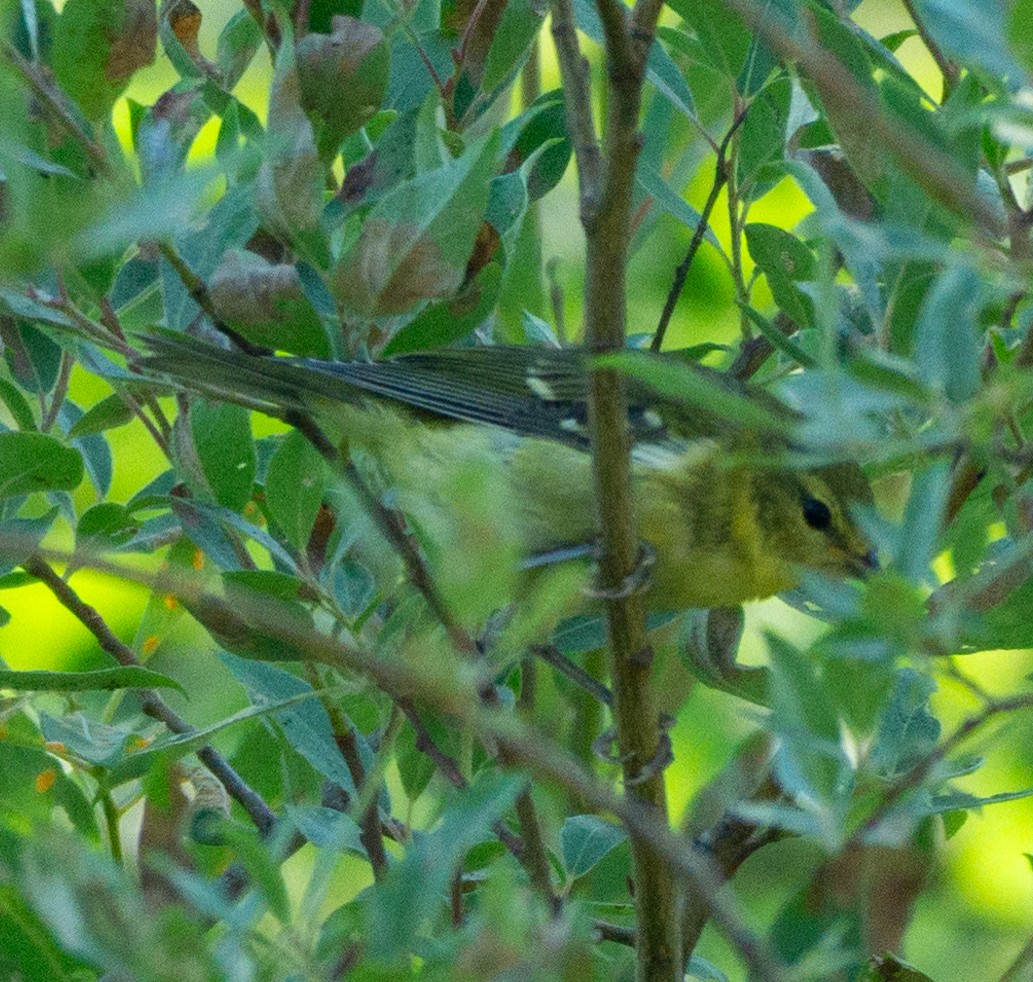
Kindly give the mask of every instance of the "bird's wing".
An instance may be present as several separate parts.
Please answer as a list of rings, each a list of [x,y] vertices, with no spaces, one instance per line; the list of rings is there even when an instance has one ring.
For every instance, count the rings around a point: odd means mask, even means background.
[[[469,423],[493,425],[522,436],[549,439],[584,448],[588,442],[586,353],[582,350],[505,346],[488,346],[405,355],[381,361],[333,361],[255,356],[218,347],[183,334],[157,331],[144,339],[152,354],[136,363],[144,373],[168,379],[179,386],[263,409],[311,409],[317,401],[355,402],[363,393],[398,403],[431,415]],[[645,383],[630,377],[626,388],[630,434],[636,443],[660,443],[723,435],[729,426],[705,408],[658,395]],[[695,366],[713,385],[745,391],[721,373]]]

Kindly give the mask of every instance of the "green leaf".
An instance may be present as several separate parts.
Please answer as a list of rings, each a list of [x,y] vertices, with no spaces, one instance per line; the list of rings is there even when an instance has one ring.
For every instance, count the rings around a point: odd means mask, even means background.
[[[685,979],[694,979],[703,982],[728,982],[728,976],[713,964],[697,955],[693,955],[690,959]]]
[[[1029,578],[1009,593],[1005,599],[984,613],[976,624],[970,625],[964,636],[967,645],[978,650],[1013,650],[1030,648],[1033,644],[1033,618],[1029,615],[1033,606],[1033,578]],[[1014,544],[1010,550],[1006,550],[984,563],[980,568],[980,573],[994,574],[995,568],[1008,564],[1009,552],[1015,549]]]
[[[361,840],[361,830],[352,818],[338,810],[320,806],[299,807],[288,804],[286,808],[287,817],[307,841],[318,847],[330,849],[336,852],[350,852],[365,857],[366,851]]]
[[[0,497],[17,496],[39,491],[72,490],[81,483],[84,472],[83,458],[78,451],[65,446],[53,437],[37,433],[8,432],[0,434]]]
[[[745,235],[750,254],[765,275],[776,303],[800,328],[810,326],[813,322],[813,304],[794,284],[800,281],[814,281],[817,277],[817,263],[812,253],[799,239],[784,230],[772,225],[752,223],[745,226]]]
[[[576,815],[565,819],[561,831],[561,846],[564,869],[572,880],[583,876],[588,872],[611,851],[627,839],[626,832],[619,826],[593,815]]]
[[[871,959],[864,972],[859,978],[859,982],[934,982],[933,979],[894,955],[887,953]]]
[[[756,310],[745,302],[738,302],[741,308],[763,337],[769,341],[773,348],[803,367],[814,367],[816,363],[813,358]]]
[[[687,228],[691,229],[695,232],[701,219],[700,213],[685,201],[681,194],[677,193],[658,172],[647,164],[641,164],[636,170],[636,182],[645,193],[651,196],[659,207],[679,221]],[[704,233],[704,239],[720,252],[721,246],[709,224]]]
[[[336,288],[342,300],[361,314],[371,317],[404,313],[425,300],[449,296],[460,287],[486,211],[490,181],[495,171],[498,139],[497,134],[470,146],[459,160],[398,185],[378,201],[363,223],[360,236],[339,260],[334,275]]]
[[[51,982],[84,982],[96,973],[83,961],[70,955],[31,908],[17,887],[6,884],[0,888],[0,977],[9,979],[44,980]],[[21,844],[11,831],[5,829],[0,835],[0,848],[12,867],[16,862],[20,863]]]
[[[976,270],[962,267],[948,269],[938,277],[925,296],[915,329],[916,335],[915,361],[923,381],[943,392],[952,402],[959,403],[971,398],[979,388],[982,335],[979,320],[984,301],[983,278]]]
[[[0,670],[0,689],[9,689],[21,692],[41,691],[52,692],[109,691],[123,689],[150,688],[174,688],[186,697],[187,693],[180,683],[168,676],[140,666],[124,666],[122,667],[83,672],[65,672],[41,670],[26,670],[20,671]]]
[[[493,835],[492,828],[511,806],[523,783],[522,779],[513,775],[487,773],[479,776],[470,787],[450,798],[439,826],[434,832],[411,840],[403,858],[392,865],[386,878],[369,898],[371,927],[367,937],[371,957],[391,962],[403,953],[411,950],[427,919],[441,901],[457,866],[471,847]]]
[[[698,366],[669,358],[655,356],[645,352],[625,351],[596,357],[593,361],[596,367],[613,368],[646,383],[660,395],[686,405],[703,409],[721,419],[763,432],[786,435],[790,432],[789,424],[766,405],[748,398],[722,382],[723,375],[704,371]]]
[[[689,119],[695,121],[695,110],[690,89],[676,63],[662,46],[654,40],[647,61],[646,77],[657,89],[668,100]],[[594,41],[602,46],[605,40],[602,23],[594,6],[589,0],[575,0],[574,7],[578,27]]]
[[[902,576],[919,583],[928,576],[929,565],[936,554],[947,498],[950,492],[950,467],[948,461],[939,461],[929,466],[919,469],[915,474],[910,496],[906,506],[894,562]]]
[[[55,385],[60,370],[61,348],[39,330],[24,323],[18,324],[0,317],[0,335],[3,341],[5,358],[17,383],[32,392],[43,393],[49,392]],[[18,314],[25,307],[32,309],[32,303],[17,304],[5,296],[9,306]],[[44,317],[38,317],[42,323],[53,323]]]
[[[1029,31],[1029,26],[1033,21],[1033,0],[1014,0],[1011,6],[1007,27],[1008,37],[1012,51],[1021,62],[1027,73],[1033,74],[1033,33]]]
[[[177,497],[171,497],[169,504],[185,535],[213,561],[222,569],[229,570],[240,569],[241,559],[234,547],[233,541],[217,517],[198,503]]]
[[[113,757],[106,780],[109,787],[114,787],[142,776],[161,764],[166,764],[192,753],[223,731],[244,722],[260,718],[301,703],[313,697],[312,692],[302,692],[295,696],[265,705],[253,706],[206,726],[182,735],[158,741],[132,753]]]
[[[123,426],[133,420],[133,411],[124,398],[117,394],[112,394],[91,407],[70,429],[68,435],[72,439],[98,433]]]
[[[926,757],[935,748],[942,727],[930,710],[929,700],[937,684],[930,678],[911,669],[902,669],[897,676],[891,698],[882,715],[871,753],[872,764],[886,779],[900,778]]]
[[[297,431],[292,431],[285,436],[270,461],[265,483],[266,501],[271,514],[292,545],[302,551],[307,546],[311,532],[329,486],[330,476],[326,463],[315,448]]]
[[[40,543],[51,527],[58,514],[59,509],[55,506],[43,515],[31,519],[13,518],[0,522],[0,573],[5,575],[10,573],[36,551]]]
[[[335,740],[330,718],[317,698],[291,703],[271,713],[282,728],[288,743],[322,775],[354,796],[356,789],[350,771]],[[259,707],[273,706],[308,694],[315,695],[311,685],[295,676],[273,665],[236,657],[224,652],[218,657],[245,689],[252,703]]]
[[[8,828],[25,828],[20,823],[31,822],[34,828],[43,829],[53,822],[55,809],[61,809],[78,833],[86,839],[96,842],[98,833],[93,807],[76,781],[66,773],[58,760],[39,746],[39,734],[34,732],[32,736],[36,746],[17,746],[10,739],[0,740],[0,817],[0,836]],[[42,775],[53,776],[54,782],[47,792],[41,793],[36,782]],[[13,854],[1,848],[7,844],[0,841],[0,850],[7,860]],[[10,881],[5,871],[5,884]]]
[[[304,256],[319,268],[326,268],[330,256],[320,222],[324,204],[325,168],[319,156],[312,124],[301,107],[301,84],[298,74],[293,43],[281,43],[277,52],[275,72],[269,98],[267,146],[254,186],[256,209],[270,229],[298,246]]]
[[[79,105],[90,120],[100,120],[109,114],[115,102],[136,70],[152,63],[155,57],[158,25],[154,0],[66,0],[55,30],[52,67],[58,83]]]
[[[417,745],[418,737],[412,725],[407,721],[398,734],[395,747],[395,760],[402,786],[406,796],[411,803],[417,801],[426,789],[436,772],[436,766],[427,753],[423,752]],[[428,713],[424,721],[437,747],[443,747],[440,737],[448,735],[434,731],[439,728],[437,718]]]
[[[793,83],[786,77],[782,77],[767,85],[754,99],[742,125],[738,157],[739,185],[747,201],[756,200],[782,179],[780,169],[774,177],[764,178],[772,169],[772,163],[782,161],[786,154],[786,134]]]
[[[232,91],[261,46],[262,34],[260,25],[248,10],[238,10],[230,18],[221,32],[217,43],[216,54],[216,64],[222,73],[226,90]]]
[[[392,338],[383,351],[384,357],[418,351],[447,347],[470,334],[485,321],[497,302],[501,284],[502,274],[498,264],[493,262],[484,268],[473,281],[454,298],[431,304]]]
[[[530,201],[538,200],[554,188],[562,178],[571,157],[571,146],[567,137],[565,106],[561,89],[542,94],[522,114],[505,125],[500,132],[501,141],[500,152],[506,157],[507,167],[521,167],[534,156],[534,163],[526,179],[527,190]]]
[[[817,73],[811,80],[819,94],[829,122],[852,166],[866,185],[870,186],[883,176],[885,165],[885,151],[872,140],[869,121],[850,101],[842,98],[843,73],[847,74],[853,94],[875,105],[880,103],[878,88],[873,80],[871,61],[859,37],[831,11],[817,4],[807,4],[800,19],[806,21],[809,36],[807,44],[825,49],[824,56],[839,64],[840,72]]]
[[[19,428],[24,431],[35,431],[37,427],[32,411],[24,397],[18,388],[5,379],[0,378],[0,396]]]
[[[1005,792],[982,796],[956,790],[945,794],[936,795],[931,798],[923,811],[928,814],[942,814],[965,809],[973,810],[996,804],[1013,802],[1033,797],[1033,787],[1017,791]]]
[[[330,345],[319,315],[305,291],[296,266],[286,263],[274,264],[250,251],[232,249],[228,251],[209,279],[209,291],[218,316],[244,337],[258,345],[303,356],[326,358],[331,356]]]
[[[971,67],[979,66],[991,76],[1002,79],[1008,78],[1014,83],[1020,83],[1022,72],[1010,55],[1006,37],[1006,5],[997,0],[967,0],[963,4],[952,0],[916,0],[917,13],[925,28],[944,51],[955,59]],[[1021,12],[1013,9],[1011,24],[1014,33],[1015,17]],[[1025,24],[1027,38],[1029,25],[1028,19]]]
[[[512,0],[504,5],[501,17],[491,39],[483,71],[483,75],[477,86],[485,93],[491,93],[509,81],[525,61],[532,42],[537,36],[543,20],[543,9],[530,0]]]
[[[86,510],[80,518],[76,528],[76,549],[81,552],[102,552],[116,549],[130,541],[139,529],[139,523],[124,505],[112,502],[103,502]]]
[[[211,923],[181,911],[155,911],[142,894],[137,878],[103,852],[62,831],[52,827],[34,829],[21,858],[18,887],[66,950],[84,959],[91,966],[86,976],[79,975],[74,982],[101,976],[126,979],[156,979],[168,977],[171,965],[176,978],[209,981],[220,977],[219,960],[206,936]],[[187,880],[196,895],[201,879]],[[238,956],[238,963],[248,964],[245,956]],[[178,873],[169,871],[174,882]]]
[[[783,745],[775,760],[780,784],[790,793],[829,810],[836,790],[840,771],[845,762],[840,745],[839,721],[820,680],[813,660],[787,641],[768,632],[767,639],[771,662],[770,691],[773,730],[781,737]]]
[[[707,62],[727,80],[734,80],[743,69],[750,46],[750,36],[741,17],[720,0],[674,0],[670,6],[684,21],[698,40],[698,49]]]
[[[207,483],[217,503],[233,511],[240,511],[252,496],[257,461],[251,429],[250,413],[242,407],[198,400],[192,403],[190,420],[194,443]]]
[[[90,763],[109,769],[126,756],[126,748],[136,737],[132,731],[99,723],[80,711],[60,718],[45,712],[40,712],[40,729],[46,741],[60,744],[73,754]]]

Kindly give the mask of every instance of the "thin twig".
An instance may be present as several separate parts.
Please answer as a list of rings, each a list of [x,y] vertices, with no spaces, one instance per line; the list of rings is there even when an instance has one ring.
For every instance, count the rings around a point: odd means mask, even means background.
[[[596,919],[591,925],[601,941],[610,941],[628,947],[634,948],[636,944],[636,934],[634,928],[614,924]]]
[[[54,121],[62,128],[83,148],[98,172],[107,177],[114,177],[114,171],[102,145],[96,142],[81,124],[68,104],[64,95],[45,74],[40,66],[26,60],[12,44],[5,42],[0,47],[0,54],[21,76]]]
[[[706,201],[704,205],[684,259],[677,268],[672,286],[667,296],[662,314],[650,346],[652,351],[657,352],[661,350],[665,335],[678,300],[682,292],[696,254],[701,246],[709,227],[710,217],[721,191],[728,179],[727,152],[733,136],[745,118],[747,112],[743,111],[735,119],[718,148],[714,179]]]
[[[558,917],[563,907],[562,897],[552,888],[551,867],[541,828],[541,824],[533,798],[531,785],[527,785],[516,799],[515,808],[520,825],[524,846],[522,862],[532,884],[545,899],[554,917]],[[536,664],[533,657],[528,656],[522,661],[521,684],[517,705],[526,717],[533,713],[536,694]]]
[[[90,631],[102,649],[123,666],[134,666],[140,664],[134,652],[115,636],[97,610],[82,600],[74,589],[55,572],[53,568],[37,554],[22,563],[25,570],[48,587],[58,601]],[[263,836],[270,836],[277,823],[276,816],[259,794],[246,783],[219,752],[206,744],[195,751],[198,757],[220,782],[230,796],[240,804]],[[193,728],[169,707],[153,689],[139,690],[143,713],[162,723],[172,732],[185,735],[194,732]]]
[[[329,718],[335,742],[344,760],[356,789],[362,787],[367,777],[360,755],[353,726],[337,704],[331,699],[321,696],[320,700]],[[356,818],[360,831],[360,840],[366,852],[376,881],[381,883],[387,874],[388,862],[382,838],[378,806],[378,792],[373,792],[370,802]],[[309,682],[318,690],[322,685],[322,680],[314,666],[305,666]]]
[[[948,59],[929,32],[915,7],[914,0],[902,0],[904,7],[914,24],[918,34],[941,72],[943,79],[943,89],[941,101],[945,101],[959,81],[961,76],[958,66]]]
[[[612,705],[613,697],[611,690],[597,680],[589,673],[566,657],[552,645],[536,645],[531,647],[531,652],[537,657],[551,666],[588,694],[597,701],[608,706]]]
[[[50,403],[40,423],[40,432],[48,433],[56,421],[67,394],[69,382],[74,360],[67,351],[62,351],[59,373],[54,388]]]
[[[598,206],[602,176],[602,157],[592,114],[590,65],[580,50],[572,0],[554,0],[552,7],[552,34],[563,80],[567,131],[573,148],[578,175],[580,206],[582,222],[590,221]]]

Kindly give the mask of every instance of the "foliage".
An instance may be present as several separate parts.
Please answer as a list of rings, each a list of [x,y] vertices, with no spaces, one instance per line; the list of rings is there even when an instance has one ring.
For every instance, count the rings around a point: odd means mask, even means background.
[[[982,765],[968,741],[1008,748],[993,724],[1033,708],[1029,685],[991,692],[968,671],[988,650],[1033,648],[1033,459],[1025,439],[1033,397],[1029,167],[1033,142],[1029,2],[913,0],[914,29],[875,38],[851,19],[857,4],[819,0],[671,0],[645,58],[643,108],[625,98],[629,7],[606,0],[552,6],[564,85],[541,93],[544,8],[534,0],[471,3],[244,0],[211,40],[192,0],[0,0],[0,591],[39,583],[90,632],[98,647],[84,663],[0,675],[0,976],[23,979],[577,979],[666,978],[923,979],[905,937],[917,902],[937,889],[932,872],[971,811],[1033,793],[1020,783],[977,796],[965,779]],[[771,630],[763,665],[738,665],[742,611],[674,611],[650,624],[657,659],[639,694],[661,720],[712,711],[753,728],[673,828],[660,819],[664,784],[695,752],[656,731],[650,795],[620,784],[628,724],[611,733],[598,608],[556,624],[579,571],[562,564],[518,588],[491,472],[475,454],[388,488],[375,454],[323,445],[309,427],[259,429],[247,408],[176,394],[139,371],[148,331],[189,332],[251,352],[326,358],[381,357],[476,344],[566,345],[581,307],[544,259],[543,216],[556,209],[574,224],[567,168],[576,149],[582,189],[592,186],[592,106],[562,18],[572,10],[592,59],[610,58],[602,177],[629,172],[628,223],[610,229],[591,194],[580,200],[593,254],[618,257],[584,281],[624,289],[623,248],[673,282],[666,308],[632,297],[659,325],[636,323],[629,347],[701,342],[655,363],[614,353],[598,362],[717,422],[776,434],[789,448],[757,465],[802,468],[855,459],[876,483],[880,509],[860,516],[883,564],[864,584],[810,577],[785,599],[815,619],[814,641]],[[143,586],[149,599],[127,643],[80,594],[94,568]],[[698,335],[701,267],[722,281],[737,338]],[[681,926],[658,924],[646,857],[658,857],[682,896]],[[701,358],[792,406],[791,418],[687,368]],[[1025,977],[1033,945],[963,969],[966,977]],[[632,945],[657,932],[685,956],[662,971],[635,963]],[[799,224],[753,218],[790,185],[812,209]],[[926,91],[897,57],[904,42],[933,55],[938,91]],[[251,64],[269,66],[266,119],[239,94]],[[177,78],[153,100],[132,83],[158,57]],[[755,869],[779,872],[758,897],[718,889]],[[963,692],[969,708],[959,723],[939,712],[937,691]],[[187,163],[204,129],[217,133],[211,157]],[[697,211],[684,198],[701,177],[713,187]],[[159,474],[138,465],[144,442],[162,456]],[[640,149],[619,143],[639,126]],[[404,434],[385,453],[406,457]]]

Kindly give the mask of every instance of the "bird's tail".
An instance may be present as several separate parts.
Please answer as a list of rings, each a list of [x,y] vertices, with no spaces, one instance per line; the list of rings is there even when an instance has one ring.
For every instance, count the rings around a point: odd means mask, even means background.
[[[150,353],[135,361],[135,367],[144,374],[194,393],[236,403],[276,416],[282,416],[289,410],[311,411],[323,403],[355,403],[359,394],[342,379],[319,369],[319,363],[271,357],[260,357],[219,347],[184,334],[161,331],[149,333],[141,340]]]

